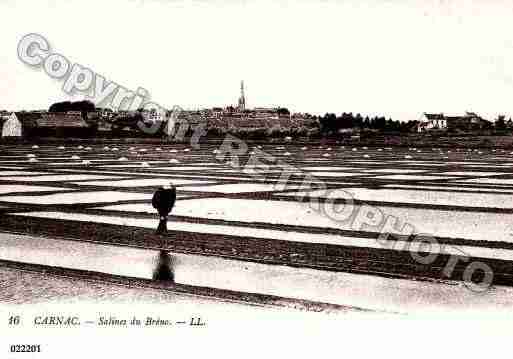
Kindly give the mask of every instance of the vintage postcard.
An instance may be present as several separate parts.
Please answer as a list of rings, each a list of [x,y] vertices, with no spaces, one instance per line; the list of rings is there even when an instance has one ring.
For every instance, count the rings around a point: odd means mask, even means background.
[[[0,358],[40,358],[305,357],[482,357],[510,343],[513,303],[513,10],[511,1],[459,0],[300,0],[296,1],[202,0],[25,1],[1,0],[0,11]]]

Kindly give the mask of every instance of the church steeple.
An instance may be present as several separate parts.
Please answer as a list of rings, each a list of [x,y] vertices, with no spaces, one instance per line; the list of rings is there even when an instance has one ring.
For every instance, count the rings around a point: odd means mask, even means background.
[[[244,86],[244,82],[242,79],[241,84],[241,92],[240,97],[238,102],[238,106],[240,111],[244,111],[245,110],[246,100],[245,102]]]

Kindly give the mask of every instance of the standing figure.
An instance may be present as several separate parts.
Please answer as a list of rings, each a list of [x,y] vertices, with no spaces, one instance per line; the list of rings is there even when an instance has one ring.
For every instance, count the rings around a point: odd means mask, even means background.
[[[154,194],[152,200],[152,205],[158,212],[160,219],[158,227],[156,233],[161,234],[167,233],[167,222],[168,216],[172,209],[175,203],[176,199],[176,188],[171,184],[160,187]]]

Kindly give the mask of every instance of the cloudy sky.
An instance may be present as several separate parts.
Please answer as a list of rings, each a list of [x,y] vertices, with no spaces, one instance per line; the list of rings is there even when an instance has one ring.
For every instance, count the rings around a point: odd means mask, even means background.
[[[83,65],[129,89],[146,88],[154,101],[165,106],[179,105],[185,108],[198,108],[233,104],[237,101],[240,79],[245,80],[248,107],[283,105],[296,112],[350,112],[366,114],[384,114],[400,120],[418,119],[422,112],[458,113],[469,110],[491,117],[499,113],[513,114],[513,8],[510,1],[460,1],[354,0],[247,1],[227,0],[180,1],[162,0],[132,1],[128,0],[96,1],[55,0],[25,1],[3,0],[0,4],[1,23],[0,40],[0,109],[45,109],[53,102],[68,98],[61,90],[62,82],[52,79],[43,71],[27,67],[17,57],[17,43],[27,33],[39,33],[49,40],[52,51],[66,56],[71,62]]]

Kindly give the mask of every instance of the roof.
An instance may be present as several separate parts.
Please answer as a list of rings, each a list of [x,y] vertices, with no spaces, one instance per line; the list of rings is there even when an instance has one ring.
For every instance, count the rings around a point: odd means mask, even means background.
[[[446,116],[445,118],[449,121],[458,121],[465,120],[469,121],[470,119],[470,117],[466,116]]]
[[[444,119],[444,115],[442,114],[434,114],[424,113],[425,117],[429,120],[442,120]]]
[[[24,126],[31,127],[35,127],[37,126],[37,122],[41,117],[42,114],[37,112],[15,112],[16,117],[23,125]]]
[[[483,120],[481,117],[476,114],[472,112],[467,112],[463,115],[445,115],[441,113],[442,114],[434,114],[424,113],[425,117],[429,120],[441,120],[454,121],[458,121],[467,120],[465,121],[474,120]]]
[[[84,120],[80,112],[70,112],[66,113],[47,113],[41,114],[41,118],[37,120],[37,127],[49,127],[56,128],[54,127],[69,128],[85,128],[89,126]]]
[[[25,127],[38,128],[87,128],[89,126],[84,120],[80,112],[54,113],[25,112],[15,112],[16,117]]]

